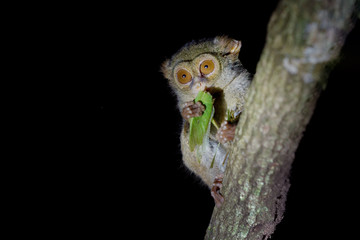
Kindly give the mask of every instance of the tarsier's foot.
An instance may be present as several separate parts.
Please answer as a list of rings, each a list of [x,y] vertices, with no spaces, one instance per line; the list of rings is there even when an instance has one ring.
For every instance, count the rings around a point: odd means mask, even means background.
[[[222,196],[220,192],[220,188],[222,187],[223,175],[221,174],[215,177],[213,185],[211,191],[211,195],[214,199],[216,207],[220,207],[224,201],[224,197]]]
[[[228,121],[224,121],[221,125],[221,127],[219,128],[216,136],[219,142],[221,143],[225,143],[233,140],[235,135],[236,124],[229,123]]]
[[[186,120],[188,120],[193,117],[198,117],[202,115],[205,110],[205,106],[200,102],[193,103],[195,102],[191,101],[186,103],[181,113],[183,118]]]

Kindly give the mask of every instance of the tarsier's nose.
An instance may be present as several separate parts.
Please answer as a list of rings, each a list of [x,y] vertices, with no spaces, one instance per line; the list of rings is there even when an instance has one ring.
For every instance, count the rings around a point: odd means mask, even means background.
[[[204,91],[205,89],[205,83],[201,82],[199,82],[194,85],[194,89],[197,91]]]

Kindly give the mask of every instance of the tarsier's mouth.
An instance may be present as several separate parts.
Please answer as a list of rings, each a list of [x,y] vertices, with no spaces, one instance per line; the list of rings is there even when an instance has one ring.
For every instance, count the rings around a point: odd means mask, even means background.
[[[213,97],[221,92],[222,94],[223,90],[223,89],[211,86],[209,87],[205,87],[204,91],[209,92]]]

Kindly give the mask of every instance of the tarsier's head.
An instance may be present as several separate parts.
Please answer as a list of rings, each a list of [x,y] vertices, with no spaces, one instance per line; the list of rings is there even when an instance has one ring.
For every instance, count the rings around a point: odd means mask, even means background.
[[[221,36],[223,37],[216,37],[213,39],[188,43],[169,59],[164,62],[161,69],[166,79],[168,79],[171,86],[178,96],[181,101],[189,101],[195,98],[199,91],[202,91],[213,88],[220,88],[222,89],[230,83],[238,73],[238,70],[241,65],[238,56],[241,46],[241,42],[227,37]]]

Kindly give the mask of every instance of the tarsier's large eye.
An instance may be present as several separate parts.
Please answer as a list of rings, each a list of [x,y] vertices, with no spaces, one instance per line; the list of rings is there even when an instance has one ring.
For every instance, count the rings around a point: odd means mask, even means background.
[[[181,84],[185,84],[190,82],[192,80],[192,76],[188,71],[184,69],[179,69],[181,70],[178,70],[176,74],[177,78],[177,79]]]
[[[200,66],[200,71],[203,75],[207,75],[211,74],[214,70],[215,69],[215,65],[213,61],[211,60],[206,60],[202,62]]]

